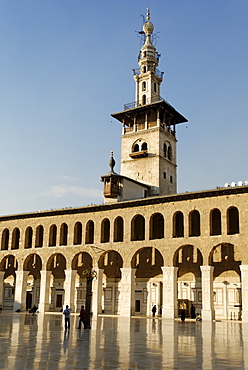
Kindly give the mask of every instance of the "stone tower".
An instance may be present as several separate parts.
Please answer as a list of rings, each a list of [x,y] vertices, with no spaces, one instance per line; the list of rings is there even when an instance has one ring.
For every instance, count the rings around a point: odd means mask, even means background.
[[[152,40],[154,27],[150,20],[150,11],[148,7],[147,12],[146,21],[143,26],[144,43],[139,53],[138,62],[139,68],[133,70],[136,87],[136,101],[125,105],[123,111],[111,115],[122,123],[122,128],[121,175],[150,186],[148,196],[175,194],[177,190],[176,129],[176,125],[180,123],[187,122],[185,118],[160,96],[160,87],[164,74],[157,69],[160,55],[157,52]]]

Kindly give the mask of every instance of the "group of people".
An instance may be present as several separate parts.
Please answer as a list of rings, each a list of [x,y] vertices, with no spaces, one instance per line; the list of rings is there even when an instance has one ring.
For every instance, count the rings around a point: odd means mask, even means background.
[[[83,305],[82,304],[81,309],[79,315],[79,323],[77,329],[81,329],[81,325],[83,322],[84,328],[87,328],[86,323],[86,312]],[[63,312],[65,319],[65,330],[70,330],[70,316],[71,310],[67,304],[66,307],[64,311]]]

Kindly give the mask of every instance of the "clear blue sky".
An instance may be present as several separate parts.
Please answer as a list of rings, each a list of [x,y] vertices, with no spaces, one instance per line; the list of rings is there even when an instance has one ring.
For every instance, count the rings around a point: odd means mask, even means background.
[[[135,32],[141,28],[142,19],[140,15],[146,12],[147,1],[91,0],[0,0],[0,123],[1,127],[0,148],[1,179],[0,186],[0,214],[9,214],[41,210],[102,203],[102,183],[98,180],[109,170],[108,163],[111,148],[118,164],[120,160],[120,145],[121,125],[109,115],[123,109],[123,104],[134,101],[134,83],[131,69],[137,67],[137,57],[140,47],[140,42]],[[150,0],[151,19],[159,36],[156,47],[161,56],[159,69],[165,72],[161,95],[190,121],[178,128],[178,192],[211,189],[232,181],[247,180],[247,154],[248,120],[246,112],[248,99],[248,0],[174,0],[168,1]],[[119,172],[119,165],[115,169]]]

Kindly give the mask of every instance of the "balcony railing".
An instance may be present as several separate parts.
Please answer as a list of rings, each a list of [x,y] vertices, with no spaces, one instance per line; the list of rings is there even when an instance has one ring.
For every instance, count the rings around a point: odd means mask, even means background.
[[[148,97],[145,104],[144,103],[142,100],[129,103],[125,104],[124,106],[124,110],[128,110],[133,108],[138,107],[148,104],[154,103],[159,101],[163,100],[163,98],[159,96],[155,96],[149,99]]]
[[[156,75],[160,78],[162,79],[163,77],[164,72],[159,71],[156,67]],[[141,73],[139,68],[137,69],[132,69],[132,70],[135,76],[136,75],[140,75]]]

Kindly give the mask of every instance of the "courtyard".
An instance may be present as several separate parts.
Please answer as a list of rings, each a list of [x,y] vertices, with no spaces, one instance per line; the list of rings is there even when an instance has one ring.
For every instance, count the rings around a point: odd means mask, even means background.
[[[185,322],[157,318],[104,316],[92,317],[92,328],[77,330],[78,318],[76,314],[71,314],[71,331],[64,331],[64,322],[62,314],[46,313],[33,316],[27,313],[15,313],[0,311],[0,369],[7,369],[124,369],[248,369],[248,324],[237,321],[196,322],[187,318]]]

